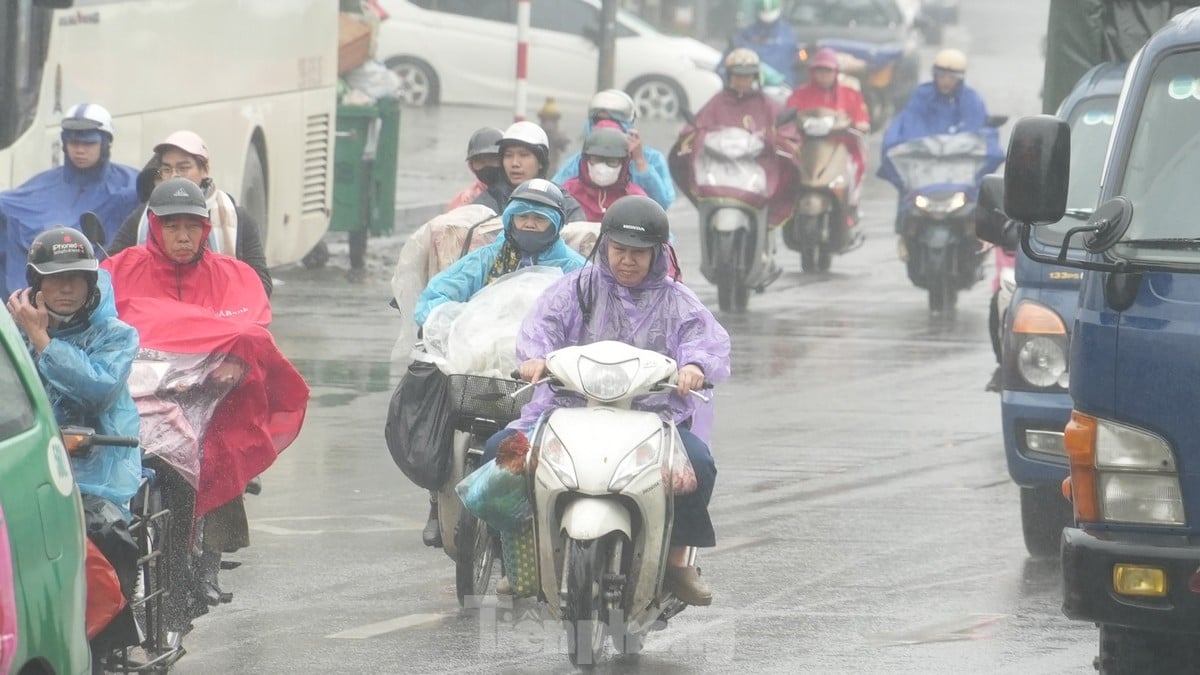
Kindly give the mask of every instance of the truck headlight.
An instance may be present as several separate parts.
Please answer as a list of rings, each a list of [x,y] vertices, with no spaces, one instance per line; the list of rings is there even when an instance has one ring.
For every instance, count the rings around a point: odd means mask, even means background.
[[[1007,334],[1003,358],[1006,376],[1004,380],[1006,390],[1025,390],[1066,389],[1069,383],[1068,366],[1069,338],[1065,324],[1059,315],[1051,309],[1034,301],[1024,300],[1018,304],[1013,313],[1012,328]]]

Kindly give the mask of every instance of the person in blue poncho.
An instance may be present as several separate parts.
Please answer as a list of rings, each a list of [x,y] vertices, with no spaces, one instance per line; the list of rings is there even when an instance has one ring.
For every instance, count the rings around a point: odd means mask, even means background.
[[[618,124],[627,137],[632,183],[642,188],[649,197],[666,209],[674,202],[676,194],[665,155],[660,151],[646,146],[634,125],[637,115],[636,105],[629,95],[618,89],[607,89],[596,93],[589,103],[588,116],[584,129],[584,137],[588,136],[601,120],[610,120]],[[580,153],[576,153],[564,161],[553,179],[556,184],[562,186],[579,174]]]
[[[565,220],[564,207],[565,196],[558,187],[546,179],[536,178],[520,183],[513,191],[501,215],[504,230],[495,242],[471,252],[431,279],[417,301],[413,316],[419,326],[423,326],[430,313],[436,307],[450,301],[466,302],[484,287],[506,274],[531,265],[558,266],[566,274],[585,266],[586,260],[563,241],[560,235]],[[440,547],[443,543],[437,517],[436,491],[430,491],[430,516],[421,536],[426,546]]]
[[[781,0],[756,0],[755,9],[757,20],[744,28],[731,39],[730,49],[747,48],[756,52],[762,62],[781,75],[789,87],[795,86],[796,67],[798,56],[798,44],[796,36],[787,21],[782,19]]]
[[[20,186],[0,194],[0,272],[0,290],[5,298],[12,291],[24,286],[25,262],[30,245],[36,236],[51,227],[77,224],[81,214],[90,210],[98,215],[104,228],[105,241],[111,241],[125,217],[138,203],[136,191],[137,169],[110,161],[114,131],[111,113],[101,106],[91,103],[81,103],[68,110],[62,120],[63,165],[37,174]]]
[[[888,156],[888,151],[896,145],[926,136],[987,130],[988,113],[983,99],[975,89],[965,84],[966,56],[960,50],[948,48],[938,52],[933,61],[933,80],[919,85],[910,97],[905,107],[890,123],[883,138],[881,163],[876,175],[891,183],[902,193],[907,189]],[[995,133],[989,140],[989,154],[997,158],[988,173],[1002,162],[1004,156]],[[898,216],[895,231],[899,233],[900,221]]]

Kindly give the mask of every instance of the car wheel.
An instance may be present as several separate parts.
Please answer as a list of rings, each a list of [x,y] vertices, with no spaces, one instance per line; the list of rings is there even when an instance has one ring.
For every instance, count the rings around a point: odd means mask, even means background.
[[[411,106],[420,107],[436,103],[438,99],[438,79],[432,68],[426,63],[418,59],[407,57],[395,57],[386,61],[387,67],[400,79],[400,85],[398,91],[398,98],[404,104]]]
[[[686,97],[677,83],[667,78],[656,76],[648,76],[636,79],[627,87],[627,92],[635,103],[640,118],[647,119],[673,120],[679,118],[687,105]]]

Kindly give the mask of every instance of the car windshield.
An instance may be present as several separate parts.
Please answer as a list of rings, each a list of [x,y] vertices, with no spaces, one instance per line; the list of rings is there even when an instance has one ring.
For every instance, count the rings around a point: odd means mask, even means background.
[[[902,23],[902,16],[894,0],[798,0],[791,4],[788,14],[789,22],[798,26],[886,27]]]
[[[1196,178],[1200,173],[1200,50],[1167,55],[1156,67],[1144,94],[1140,117],[1124,168],[1122,181],[1115,192],[1128,198],[1134,207],[1130,228],[1113,252],[1124,258],[1173,262],[1200,263],[1200,247],[1174,247],[1165,245],[1124,243],[1139,240],[1159,241],[1200,238],[1200,222],[1197,218],[1195,204]]]
[[[1071,162],[1067,203],[1067,209],[1081,215],[1095,208],[1100,185],[1100,177],[1111,131],[1113,127],[1117,96],[1103,96],[1085,100],[1075,107],[1069,121],[1071,128]],[[1084,218],[1067,217],[1057,223],[1044,227],[1035,228],[1034,233],[1038,241],[1053,246],[1060,246],[1067,231],[1083,224]],[[1072,241],[1074,247],[1082,246],[1082,240],[1077,238]]]

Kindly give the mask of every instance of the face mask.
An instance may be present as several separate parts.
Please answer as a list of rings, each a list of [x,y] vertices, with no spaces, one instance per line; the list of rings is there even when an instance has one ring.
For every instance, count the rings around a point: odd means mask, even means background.
[[[589,175],[592,182],[601,187],[605,187],[613,185],[617,180],[621,171],[621,167],[611,167],[604,163],[597,164],[589,163],[588,166]]]
[[[764,23],[772,23],[779,19],[781,15],[781,9],[775,9],[773,10],[768,10],[757,13],[759,20]]]
[[[474,172],[479,180],[486,185],[491,185],[501,178],[503,171],[501,167],[497,166],[485,166]]]
[[[513,240],[522,253],[532,255],[540,253],[549,247],[559,237],[553,225],[542,232],[514,229],[512,234]]]

